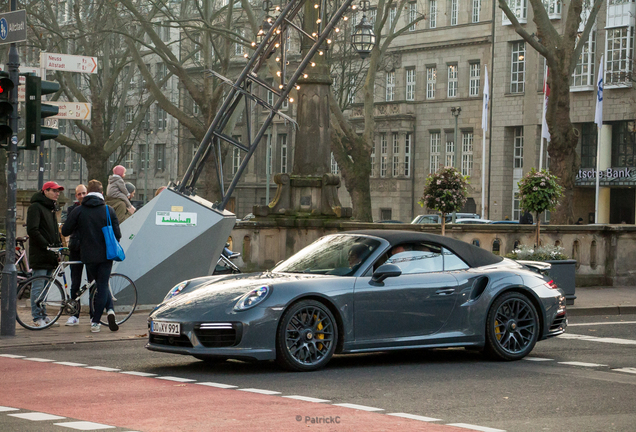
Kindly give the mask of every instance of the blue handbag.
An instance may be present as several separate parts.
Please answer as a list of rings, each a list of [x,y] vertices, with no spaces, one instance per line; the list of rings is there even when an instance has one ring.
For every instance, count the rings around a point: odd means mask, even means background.
[[[108,224],[104,227],[102,229],[103,234],[105,239],[106,247],[106,257],[108,260],[121,261],[125,260],[125,254],[122,247],[117,240],[114,234],[111,221],[109,208],[106,204],[107,220]]]

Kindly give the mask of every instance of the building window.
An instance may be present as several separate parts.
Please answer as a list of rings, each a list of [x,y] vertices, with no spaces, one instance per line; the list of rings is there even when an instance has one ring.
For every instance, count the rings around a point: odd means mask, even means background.
[[[517,186],[513,192],[513,211],[512,209],[513,216],[512,214],[513,220],[519,221],[518,220],[520,219],[521,215],[520,201],[519,197],[518,188]]]
[[[562,10],[562,4],[561,0],[543,0],[543,4],[550,19],[560,19]]]
[[[514,168],[523,168],[523,147],[524,143],[523,132],[523,127],[514,127]]]
[[[511,67],[511,78],[510,93],[524,93],[525,73],[525,42],[512,42]]]
[[[406,68],[406,101],[415,101],[415,85],[416,81],[415,68]]]
[[[34,151],[30,151],[29,154],[30,156],[29,171],[37,171],[39,162],[38,161],[38,152]],[[18,153],[22,153],[24,152],[20,152]]]
[[[388,156],[388,146],[386,133],[382,133],[380,136],[380,147],[381,151],[380,170],[380,177],[386,177],[387,172]]]
[[[606,31],[607,36],[606,43],[605,82],[606,86],[613,85],[624,85],[631,84],[631,79],[633,63],[633,59],[634,27],[623,27],[619,28],[613,28]]]
[[[472,0],[472,22],[477,24],[480,20],[480,18],[481,0]]]
[[[410,2],[409,5],[409,16],[408,14],[409,23],[411,23],[417,19],[417,3],[415,2]],[[416,29],[416,25],[414,24],[409,27],[409,31],[415,31]]]
[[[167,112],[164,110],[157,104],[156,107],[156,112],[157,130],[162,131],[166,129],[167,125]]]
[[[399,155],[400,151],[399,146],[399,137],[398,133],[392,133],[392,151],[393,149],[392,158],[392,176],[396,178],[399,174]]]
[[[612,167],[633,167],[636,160],[636,137],[635,122],[633,121],[621,121],[613,124],[612,133]]]
[[[267,101],[269,105],[273,106],[274,104],[274,93],[268,90],[267,93]]]
[[[134,108],[131,106],[126,106],[125,109],[125,122],[126,124],[130,124],[133,122],[134,114]]]
[[[242,161],[241,154],[241,150],[237,147],[233,147],[232,160],[232,175],[236,175],[238,171]]]
[[[583,87],[592,90],[595,84],[594,69],[595,71],[595,53],[596,31],[592,30],[589,35],[588,39],[583,46],[580,57],[572,77],[572,87]]]
[[[393,101],[394,99],[395,81],[395,71],[391,71],[386,73],[386,101]]]
[[[356,80],[355,76],[351,76],[349,80],[348,99],[348,103],[350,104],[354,104],[355,102],[356,84]]]
[[[161,34],[161,40],[164,42],[168,42],[170,39],[170,25],[168,21],[163,21],[162,25]]]
[[[523,24],[527,23],[527,0],[508,0],[508,5],[513,14],[517,18],[518,22]],[[511,22],[506,15],[502,11],[502,25],[511,25]]]
[[[44,168],[45,172],[46,172],[50,171],[51,167],[50,166],[50,158],[51,160],[50,153],[51,153],[49,148],[45,148],[44,151]]]
[[[430,164],[429,169],[430,173],[436,173],[440,166],[441,148],[441,132],[431,132],[430,137]]]
[[[581,132],[581,168],[596,168],[597,137],[598,133],[596,123],[586,123],[582,125]]]
[[[387,31],[390,31],[391,27],[392,28],[395,21],[396,14],[397,10],[396,7],[392,7],[389,12],[388,27]]]
[[[234,52],[235,56],[243,56],[244,52],[244,47],[242,41],[241,42],[240,39],[235,42],[235,48]],[[243,32],[242,31],[238,31],[238,33],[241,37],[243,36]]]
[[[339,168],[336,160],[334,156],[333,152],[331,152],[331,174],[336,175],[340,174],[339,173]]]
[[[404,176],[409,178],[410,174],[411,151],[412,147],[412,133],[406,133],[405,136],[404,160]]]
[[[17,170],[20,172],[24,171],[24,168],[25,152],[23,151],[19,152],[18,151],[17,160]]]
[[[58,172],[62,172],[66,171],[66,157],[65,148],[63,147],[59,147],[56,149],[57,171]]]
[[[433,29],[436,28],[437,9],[436,0],[429,0],[429,28]]]
[[[79,153],[73,152],[72,153],[72,172],[79,172],[80,170],[81,160],[81,156]]]
[[[195,33],[193,37],[193,49],[194,53],[193,57],[194,61],[198,63],[199,62],[201,61],[201,36],[199,33]]]
[[[161,172],[165,171],[166,167],[165,153],[166,145],[164,144],[155,144],[155,169],[157,172]]]
[[[451,133],[446,133],[446,137],[445,158],[446,156],[445,162],[445,166],[450,167],[455,167],[455,149],[454,136],[454,132],[449,132]]]
[[[141,144],[140,146],[139,144],[139,153],[140,159],[139,157],[140,162],[139,171],[145,171],[148,164],[149,156],[147,159],[147,148],[150,149],[145,144]]]
[[[464,176],[469,176],[472,174],[473,160],[473,132],[464,132],[462,135],[462,152],[461,157],[462,161],[462,165],[461,169]]]
[[[471,63],[470,66],[469,96],[478,96],[480,89],[480,63]]]
[[[451,0],[451,10],[450,25],[455,27],[458,23],[458,0]]]
[[[374,178],[376,174],[375,170],[376,164],[376,145],[374,141],[372,144],[370,159],[371,167],[371,171],[370,176]]]
[[[448,65],[448,90],[447,97],[457,97],[458,85],[458,65]]]
[[[427,74],[427,99],[435,99],[436,85],[436,67],[432,66],[434,67],[428,67],[426,68]]]
[[[134,156],[132,148],[126,152],[126,154],[124,160],[124,165],[127,170],[132,169],[133,169],[134,160]]]
[[[287,135],[285,134],[281,134],[280,133],[279,138],[281,153],[281,173],[287,173],[288,171],[288,156]]]
[[[166,83],[161,83],[161,82],[167,75],[167,68],[165,63],[161,62],[160,62],[156,64],[156,68],[157,74],[156,72],[157,80],[157,84],[161,85],[161,87],[164,87]]]

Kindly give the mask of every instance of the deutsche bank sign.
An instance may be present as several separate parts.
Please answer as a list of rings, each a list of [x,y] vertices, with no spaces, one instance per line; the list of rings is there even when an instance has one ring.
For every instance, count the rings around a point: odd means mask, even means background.
[[[599,179],[603,179],[612,180],[620,178],[631,178],[632,174],[632,168],[622,168],[618,169],[614,168],[610,168],[598,171]],[[576,180],[595,179],[596,177],[597,170],[591,169],[582,169],[577,172]]]

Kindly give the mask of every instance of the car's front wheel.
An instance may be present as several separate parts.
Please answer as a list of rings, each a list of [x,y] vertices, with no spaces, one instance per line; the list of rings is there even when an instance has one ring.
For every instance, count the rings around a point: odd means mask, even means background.
[[[533,304],[526,295],[516,292],[510,292],[502,295],[493,302],[488,313],[486,331],[486,351],[493,357],[504,360],[517,360],[523,358],[532,351],[538,339],[540,325],[537,312]]]
[[[324,367],[334,354],[337,343],[337,324],[333,315],[325,305],[317,301],[311,300],[304,300],[290,306],[282,317],[277,336],[277,360],[284,368],[295,371],[312,371]]]

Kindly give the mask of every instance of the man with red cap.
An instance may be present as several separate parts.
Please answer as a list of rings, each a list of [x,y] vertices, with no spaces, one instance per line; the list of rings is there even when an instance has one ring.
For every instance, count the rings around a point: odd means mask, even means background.
[[[46,249],[50,246],[61,246],[61,241],[56,213],[58,209],[57,201],[61,192],[65,189],[54,181],[45,182],[41,191],[37,192],[32,196],[27,213],[27,233],[29,237],[29,261],[33,271],[33,276],[50,276],[58,264],[56,254]],[[46,314],[46,308],[37,306],[35,302],[44,286],[44,283],[34,283],[31,292],[31,305],[33,320],[37,326],[43,326],[50,321]]]

